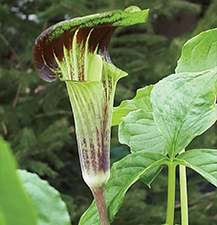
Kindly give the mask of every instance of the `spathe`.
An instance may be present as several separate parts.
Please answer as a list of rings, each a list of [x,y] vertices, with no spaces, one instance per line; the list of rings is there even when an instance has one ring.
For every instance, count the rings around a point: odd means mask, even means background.
[[[47,29],[36,39],[33,51],[34,61],[35,67],[42,79],[48,82],[54,81],[58,78],[66,83],[75,121],[76,132],[80,162],[82,171],[82,175],[85,181],[91,189],[95,199],[99,213],[101,224],[105,225],[109,224],[109,220],[104,195],[104,189],[110,175],[110,138],[112,114],[114,95],[117,81],[122,77],[128,75],[113,65],[110,58],[108,50],[111,37],[113,33],[118,26],[126,26],[146,22],[149,10],[141,10],[136,6],[127,8],[125,11],[117,11],[93,15],[82,17],[59,23]]]

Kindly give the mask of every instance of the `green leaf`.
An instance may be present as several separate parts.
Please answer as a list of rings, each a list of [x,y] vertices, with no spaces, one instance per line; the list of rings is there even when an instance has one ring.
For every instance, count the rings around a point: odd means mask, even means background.
[[[178,62],[178,64],[176,70],[177,73],[184,72],[197,72],[209,69],[211,69],[217,66],[217,29],[214,29],[203,32],[189,40],[183,47],[182,50],[181,57]]]
[[[141,151],[146,152],[154,152],[162,154],[166,153],[165,152],[165,145],[164,140],[162,135],[157,128],[153,119],[152,113],[152,109],[150,99],[150,95],[153,85],[137,90],[137,93],[134,99],[125,101],[122,102],[120,106],[115,108],[113,114],[113,122],[120,123],[119,128],[119,141],[123,144],[127,144],[130,148],[131,152],[133,153]],[[150,185],[162,169],[162,166],[159,166],[150,171],[140,178],[140,180],[150,187]],[[137,110],[141,108],[143,110]]]
[[[126,117],[122,118],[123,122],[120,124],[119,129],[119,140],[122,144],[126,144],[131,147],[131,152],[140,152],[138,151],[157,153],[164,154],[165,146],[163,135],[160,133],[156,126],[151,113],[147,113],[146,111],[142,110],[137,110],[139,111],[130,112]]]
[[[184,161],[183,164],[189,167],[197,172],[203,176],[204,178],[217,187],[217,150],[205,149],[195,149],[187,151],[185,153],[181,154],[176,158]]]
[[[151,188],[151,184],[161,171],[163,169],[163,165],[159,165],[161,166],[158,166],[154,168],[146,173],[141,177],[140,176],[140,180],[144,183],[150,188]]]
[[[5,219],[3,212],[3,211],[0,206],[0,224],[3,225],[7,225]]]
[[[9,146],[0,135],[0,220],[1,224],[5,224],[1,221],[3,221],[8,225],[37,225],[37,219],[36,215],[35,210],[28,195],[26,193],[17,175],[16,170],[16,164]]]
[[[116,107],[113,108],[113,115],[112,122],[112,126],[117,125],[119,125],[121,122],[123,117],[127,116],[128,113],[132,111],[134,111],[138,109],[142,109],[149,113],[152,111],[151,107],[150,98],[150,94],[153,87],[153,85],[149,85],[151,86],[147,86],[144,88],[138,89],[136,95],[132,100],[128,100],[121,102],[120,106]]]
[[[141,153],[136,153],[128,155],[124,158],[118,162],[114,163],[111,169],[111,175],[109,180],[106,186],[105,195],[108,209],[109,213],[110,223],[114,220],[115,215],[118,211],[123,203],[124,196],[131,185],[135,183],[139,178],[155,168],[160,166],[167,162],[168,162],[168,158],[161,154],[151,153],[143,153],[139,152]],[[100,225],[99,217],[96,206],[94,200],[92,204],[88,209],[81,218],[79,222],[80,225]]]
[[[216,76],[217,71],[215,69],[196,73],[180,73],[171,75],[157,83],[154,87],[151,94],[151,99],[154,119],[158,129],[163,133],[168,154],[172,158],[189,144],[194,137],[204,132],[216,121],[217,115],[215,100],[215,96],[216,92],[215,88]]]
[[[66,205],[61,199],[59,192],[52,187],[51,187],[47,181],[41,180],[39,176],[35,174],[27,172],[28,171],[22,170],[18,170],[18,174],[24,186],[32,201],[33,202],[37,212],[38,218],[38,225],[70,225],[70,219],[69,215],[67,211]]]

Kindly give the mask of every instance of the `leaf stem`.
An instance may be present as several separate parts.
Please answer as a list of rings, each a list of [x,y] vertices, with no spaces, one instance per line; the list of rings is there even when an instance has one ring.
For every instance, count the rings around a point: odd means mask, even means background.
[[[187,225],[189,224],[188,219],[188,204],[187,189],[186,172],[186,167],[183,165],[179,165],[180,177],[180,193],[181,209],[181,224],[183,225]],[[185,152],[185,150],[184,149],[181,153]]]
[[[175,199],[175,189],[176,173],[176,164],[172,163],[171,163],[169,164],[168,165],[168,192],[167,207],[167,211],[166,224],[169,225],[173,225],[174,221],[174,217]]]
[[[101,225],[110,225],[106,203],[105,196],[105,185],[102,185],[104,186],[98,188],[94,188],[92,191],[97,207],[101,223]]]

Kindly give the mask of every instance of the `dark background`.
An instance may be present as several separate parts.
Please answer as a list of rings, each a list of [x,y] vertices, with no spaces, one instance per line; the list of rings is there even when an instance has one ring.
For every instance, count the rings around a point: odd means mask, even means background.
[[[173,73],[183,44],[189,39],[200,32],[212,28],[217,28],[217,1],[205,0],[180,1],[176,0],[64,0],[1,0],[0,5],[0,134],[10,143],[19,167],[37,173],[62,193],[62,198],[67,204],[71,216],[72,224],[77,224],[81,215],[88,207],[92,200],[92,195],[81,177],[75,138],[75,133],[70,105],[64,83],[58,81],[51,83],[47,83],[40,79],[34,68],[32,56],[32,50],[35,39],[46,28],[62,20],[90,14],[118,9],[122,10],[131,5],[137,5],[142,9],[150,9],[148,23],[117,29],[110,44],[110,54],[114,64],[130,74],[129,76],[119,81],[116,92],[115,105],[119,104],[122,100],[133,98],[137,89],[155,83],[164,77]],[[148,189],[142,182],[138,182],[128,191],[124,203],[113,224],[137,225],[161,224],[165,222],[166,212],[167,171],[165,168],[152,184],[152,188]],[[217,192],[215,188],[198,175],[188,170],[189,211],[191,225],[217,225]],[[217,148],[217,133],[215,125],[204,134],[193,141],[189,148],[205,147],[210,148]],[[117,127],[112,128],[111,161],[116,161],[129,153],[128,147],[119,144],[117,137]],[[180,208],[178,184],[177,179],[176,223],[180,223]]]

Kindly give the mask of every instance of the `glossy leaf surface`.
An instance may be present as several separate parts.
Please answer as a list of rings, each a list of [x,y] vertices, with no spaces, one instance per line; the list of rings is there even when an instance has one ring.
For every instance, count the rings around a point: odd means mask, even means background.
[[[181,56],[178,62],[178,64],[176,70],[177,73],[184,72],[197,72],[209,69],[211,69],[217,66],[217,29],[213,29],[201,33],[191,39],[183,46]]]
[[[119,125],[121,122],[123,117],[127,116],[128,113],[136,110],[141,109],[147,112],[147,114],[151,114],[152,110],[151,107],[150,98],[150,94],[153,87],[152,85],[145,87],[137,90],[136,96],[131,100],[122,101],[120,105],[118,107],[114,107],[113,110],[112,126],[117,125]]]
[[[184,164],[197,172],[203,176],[204,178],[217,187],[217,150],[205,149],[195,149],[187,151],[186,152],[178,156],[177,159],[180,159],[184,161]]]
[[[70,225],[70,218],[67,210],[66,205],[61,199],[59,192],[52,187],[50,186],[48,182],[41,179],[38,175],[31,173],[28,172],[24,170],[18,170],[18,174],[23,184],[25,189],[29,195],[36,209],[38,218],[38,222],[37,225]]]
[[[119,139],[121,143],[126,144],[131,147],[130,148],[131,152],[137,152],[141,151],[150,152],[155,153],[153,152],[164,154],[165,145],[164,140],[162,135],[157,128],[154,121],[151,113],[147,113],[146,111],[142,110],[137,110],[139,111],[130,112],[127,116],[122,119],[124,121],[120,124],[119,129]]]
[[[6,223],[4,214],[2,209],[0,207],[0,224],[3,225],[8,225]]]
[[[106,186],[105,195],[109,213],[110,223],[114,220],[115,215],[121,206],[123,202],[124,196],[129,187],[136,182],[139,178],[147,173],[153,169],[162,165],[168,162],[168,160],[165,156],[161,154],[147,153],[141,153],[137,153],[131,154],[127,156],[121,160],[113,164],[111,171],[111,176]],[[80,220],[79,225],[88,225],[90,224],[95,225],[100,225],[98,213],[96,207],[95,203],[94,201],[88,209],[83,215]]]
[[[178,153],[188,145],[194,137],[201,134],[209,128],[217,119],[217,113],[215,101],[216,88],[215,86],[217,71],[215,69],[196,73],[180,73],[171,75],[157,83],[154,87],[151,94],[151,99],[154,119],[158,128],[164,136],[167,151],[170,157],[174,158],[177,153]]]
[[[129,145],[131,153],[140,152],[138,151],[157,153],[164,154],[165,150],[165,145],[164,140],[162,134],[158,130],[153,119],[152,113],[152,109],[150,99],[150,95],[153,85],[137,90],[136,96],[131,100],[123,101],[118,107],[114,108],[113,115],[113,123],[120,123],[119,128],[119,141],[123,144]],[[162,166],[159,166],[150,171],[140,178],[140,180],[150,187],[150,185],[162,169]]]
[[[0,135],[0,220],[0,224],[11,225],[37,225],[37,219],[34,207],[29,197],[25,191],[17,175],[16,170],[16,166],[14,158],[10,149],[9,144],[4,141]]]

